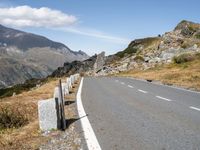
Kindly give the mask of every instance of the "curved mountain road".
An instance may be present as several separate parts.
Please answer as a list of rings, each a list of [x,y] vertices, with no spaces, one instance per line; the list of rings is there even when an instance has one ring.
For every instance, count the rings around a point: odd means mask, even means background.
[[[126,78],[107,77],[97,78],[88,77],[83,79],[82,98],[83,106],[100,145],[103,150],[179,150],[200,150],[200,93],[183,90],[161,85],[154,84],[147,82]]]

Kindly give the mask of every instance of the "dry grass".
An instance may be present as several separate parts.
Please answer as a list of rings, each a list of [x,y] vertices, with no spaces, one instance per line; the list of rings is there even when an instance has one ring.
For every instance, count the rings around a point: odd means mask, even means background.
[[[195,60],[195,61],[183,63],[184,64],[173,64],[157,66],[157,67],[143,71],[137,70],[133,70],[126,72],[124,72],[117,75],[119,76],[128,76],[138,78],[154,80],[160,81],[165,84],[181,86],[186,88],[193,89],[200,91],[200,60]]]
[[[0,132],[0,149],[5,150],[20,150],[35,149],[39,149],[39,146],[43,144],[48,142],[51,138],[50,136],[43,136],[41,135],[41,131],[39,129],[38,117],[37,104],[39,100],[47,99],[53,97],[54,88],[58,85],[58,80],[60,79],[52,79],[45,84],[40,87],[30,91],[21,93],[21,94],[11,97],[0,99],[0,107],[8,106],[9,108],[9,113],[13,114],[14,113],[19,113],[15,115],[17,115],[25,117],[25,123],[20,126],[12,126],[8,128],[1,129]],[[79,83],[78,81],[73,87],[70,92],[70,95],[66,96],[65,98],[69,101],[75,101],[77,91]],[[74,104],[73,106],[69,107],[66,106],[65,112],[67,117],[70,118],[76,118],[76,113],[75,111],[76,109]]]
[[[71,93],[69,95],[65,96],[65,100],[72,102],[74,102],[75,104],[76,99],[76,95],[78,88],[79,82],[76,82],[73,86],[73,87],[69,92]],[[69,107],[65,106],[65,115],[69,118],[76,118],[77,115],[76,112],[71,110],[72,109],[74,109],[74,107]]]
[[[26,116],[26,120],[25,124],[20,125],[23,127],[17,126],[18,127],[12,126],[11,127],[13,128],[8,128],[1,130],[0,135],[0,145],[1,149],[9,150],[12,149],[18,150],[27,149],[38,149],[38,146],[42,143],[46,142],[48,138],[41,136],[41,132],[40,132],[38,124],[38,120],[37,103],[39,100],[46,99],[53,97],[53,92],[55,87],[58,83],[58,80],[54,79],[45,84],[38,88],[31,91],[21,93],[21,94],[11,97],[0,99],[0,106],[9,106],[9,108],[14,108],[9,110],[11,113],[15,113],[16,111],[21,115]]]
[[[15,105],[9,104],[1,104],[0,107],[0,121],[1,119],[0,126],[0,130],[4,130],[10,128],[18,128],[23,126],[29,123],[29,121],[31,121],[34,116],[32,115],[34,111],[36,106],[34,105],[30,105],[17,102]]]
[[[52,131],[47,135],[49,138],[48,143],[44,145],[44,143],[41,147],[41,148],[48,149],[61,149],[65,148],[67,149],[74,150],[81,149],[80,144],[82,144],[76,141],[81,141],[80,136],[78,131],[77,133],[77,127],[74,123],[80,119],[77,114],[76,103],[76,96],[78,88],[80,81],[79,81],[74,84],[72,89],[70,89],[70,94],[66,96],[65,97],[65,102],[67,102],[65,106],[65,115],[67,123],[67,128],[65,131],[65,132],[57,130],[53,131]],[[67,135],[69,136],[65,137]],[[64,134],[64,137],[63,136]]]

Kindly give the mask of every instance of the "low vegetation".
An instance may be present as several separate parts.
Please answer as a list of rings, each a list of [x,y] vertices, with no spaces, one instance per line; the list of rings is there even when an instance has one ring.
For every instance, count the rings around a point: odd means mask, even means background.
[[[115,54],[117,56],[121,58],[125,57],[124,56],[133,54],[137,53],[139,49],[138,50],[138,46],[143,46],[143,48],[147,48],[149,46],[153,45],[154,43],[159,41],[161,39],[158,37],[151,37],[149,38],[139,39],[131,42],[127,48],[123,51],[121,51]]]
[[[200,39],[200,33],[199,33],[194,36],[198,39]]]
[[[199,59],[200,61],[200,53],[193,54],[191,53],[185,53],[174,57],[173,60],[174,63],[179,64],[188,62],[192,61],[196,59],[197,61]]]
[[[9,97],[7,96],[12,96],[14,94],[19,94],[23,92],[24,91],[28,91],[32,88],[36,87],[38,85],[40,86],[48,81],[48,79],[46,78],[42,79],[32,79],[28,80],[23,84],[18,84],[12,87],[1,89],[0,90],[0,98]]]
[[[38,149],[42,145],[47,145],[52,139],[55,143],[55,136],[59,136],[62,131],[52,131],[53,133],[48,136],[43,136],[39,128],[38,115],[37,105],[39,100],[49,99],[53,97],[54,88],[58,85],[58,78],[50,78],[47,80],[45,80],[45,84],[35,88],[28,91],[20,91],[20,94],[9,97],[0,98],[0,149],[5,150],[34,150]],[[71,118],[75,118],[76,116],[75,104],[72,106],[66,106],[65,111],[67,117]],[[65,97],[70,101],[74,101],[79,83],[77,83],[70,92],[71,94]],[[72,138],[71,140],[63,142],[73,145],[73,147],[77,147]],[[74,127],[70,125],[69,129],[72,133]],[[60,144],[60,140],[58,140],[56,144]],[[71,137],[76,135],[70,135]]]
[[[53,92],[55,87],[58,83],[58,80],[54,79],[48,79],[45,84],[41,85],[41,86],[36,88],[29,91],[20,91],[20,94],[14,96],[1,98],[0,101],[0,149],[10,150],[11,149],[19,150],[26,149],[38,149],[38,146],[42,143],[46,142],[49,138],[41,136],[41,133],[39,129],[38,122],[37,102],[42,99],[47,99],[53,97]]]
[[[0,121],[1,119],[0,126],[0,130],[3,130],[13,128],[18,128],[23,126],[29,123],[29,122],[33,116],[31,115],[33,115],[31,110],[36,109],[34,108],[30,108],[35,106],[28,106],[24,104],[20,103],[16,103],[15,105],[9,104],[2,104],[0,107]]]
[[[122,72],[117,75],[120,76],[127,76],[131,77],[140,78],[148,80],[158,81],[164,83],[162,84],[173,85],[182,86],[182,87],[196,90],[200,91],[200,53],[196,53],[198,54],[192,54],[188,56],[186,55],[182,55],[177,59],[176,57],[176,61],[170,64],[166,64],[160,65],[150,69],[144,70],[131,70],[126,72]]]
[[[138,55],[133,59],[136,61],[144,61],[144,58],[142,56]]]
[[[121,58],[122,58],[126,55],[132,54],[137,52],[138,49],[137,49],[133,47],[129,47],[127,48],[123,51],[118,52],[116,55],[117,56]]]
[[[181,48],[185,49],[191,46],[188,42],[184,42],[181,44]]]

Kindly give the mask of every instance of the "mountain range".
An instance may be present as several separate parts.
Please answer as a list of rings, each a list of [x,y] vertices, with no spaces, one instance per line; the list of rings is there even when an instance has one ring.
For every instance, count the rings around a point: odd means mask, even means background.
[[[81,50],[77,52],[72,50],[65,45],[61,43],[53,41],[45,37],[38,35],[17,30],[0,25],[0,88],[4,88],[15,84],[22,83],[26,80],[32,78],[42,78],[47,76],[51,74],[57,67],[61,66],[66,62],[71,62],[75,60],[81,61],[87,59],[88,55]]]
[[[200,52],[200,24],[184,20],[183,20],[171,31],[158,36],[132,40],[126,49],[109,56],[105,56],[105,53],[97,54],[89,58],[83,51],[76,52],[72,51],[66,46],[60,43],[51,41],[46,38],[32,34],[19,31],[14,34],[2,34],[1,40],[0,47],[1,52],[0,57],[0,85],[7,86],[4,84],[10,85],[21,82],[34,77],[39,78],[46,76],[55,77],[67,76],[76,73],[83,73],[89,75],[94,75],[99,76],[103,75],[116,74],[132,70],[147,70],[163,64],[169,64],[173,62],[175,57],[182,55],[186,56],[183,61],[186,61],[198,57],[193,57]],[[27,43],[23,43],[23,36],[19,38],[20,34],[25,34]],[[29,40],[26,38],[37,39],[34,44],[26,44],[35,40]],[[15,35],[18,41],[13,44],[11,39],[15,39]],[[10,29],[9,30],[16,32],[16,30]],[[6,43],[6,36],[9,40]],[[21,42],[22,44],[17,44]]]

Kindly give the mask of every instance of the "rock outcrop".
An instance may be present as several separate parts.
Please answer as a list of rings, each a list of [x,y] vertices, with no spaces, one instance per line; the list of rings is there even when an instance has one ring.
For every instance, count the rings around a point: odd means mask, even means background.
[[[91,57],[90,58],[83,61],[74,61],[70,63],[68,62],[64,63],[64,66],[62,67],[60,67],[51,74],[50,77],[56,77],[69,76],[76,73],[85,73],[89,75],[93,75],[94,74],[93,69],[94,71],[94,66],[97,59],[97,55],[95,55]]]
[[[101,69],[102,69],[105,64],[105,52],[101,52],[103,53],[98,54],[94,65],[94,71],[95,73],[99,71]]]
[[[185,53],[200,53],[200,36],[198,36],[200,31],[200,24],[192,23],[193,22],[181,21],[174,30],[170,32],[166,32],[166,33],[157,37],[150,37],[142,39],[137,39],[131,42],[125,50],[109,56],[105,56],[105,51],[88,59],[84,61],[75,61],[71,63],[65,63],[63,67],[58,68],[51,76],[56,77],[60,77],[66,75],[70,75],[76,73],[85,73],[86,75],[103,76],[111,74],[114,74],[134,69],[145,70],[156,66],[162,64],[171,63],[175,55],[176,56]]]
[[[118,73],[122,71],[126,71],[134,69],[138,69],[143,70],[154,67],[158,64],[171,63],[174,56],[181,55],[179,54],[186,53],[196,53],[200,52],[200,24],[195,23],[187,21],[183,20],[185,21],[182,21],[177,25],[173,31],[169,32],[167,32],[161,36],[160,34],[158,37],[152,37],[141,39],[137,39],[131,42],[128,46],[124,51],[121,51],[112,56],[106,57],[109,58],[114,58],[110,61],[103,66],[101,70],[97,71],[99,75],[113,74]]]

